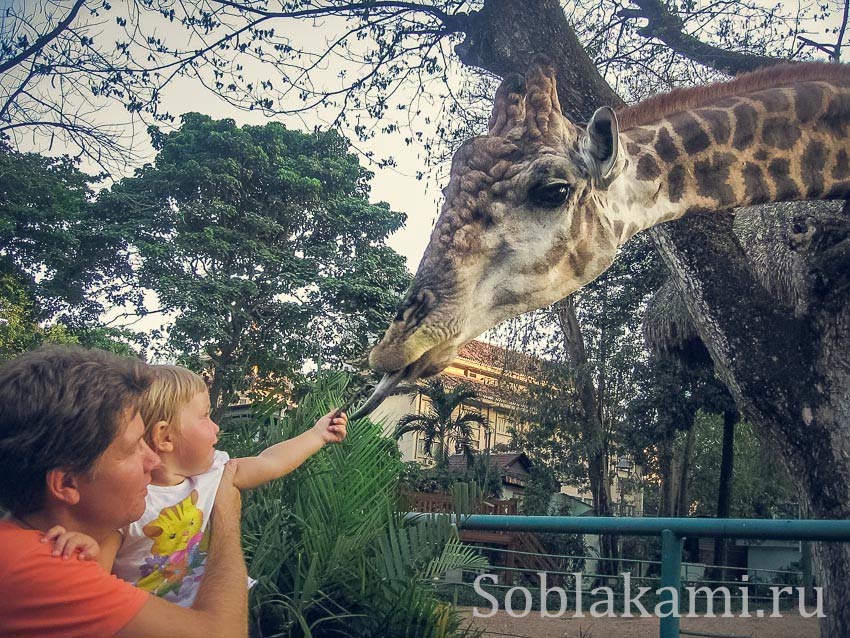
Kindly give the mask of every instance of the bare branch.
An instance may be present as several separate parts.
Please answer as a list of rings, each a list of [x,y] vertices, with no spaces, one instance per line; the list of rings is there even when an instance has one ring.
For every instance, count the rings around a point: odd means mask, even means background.
[[[85,0],[77,0],[65,19],[59,22],[55,28],[39,37],[32,45],[22,50],[19,54],[0,64],[0,73],[4,73],[18,64],[31,56],[36,55],[50,42],[66,29],[72,23],[80,9],[85,4]]]
[[[842,21],[832,55],[833,61],[838,62],[840,59],[842,45],[848,22],[848,17],[850,14],[850,0],[845,0],[844,5],[844,9]]]
[[[644,37],[658,39],[677,53],[698,63],[730,75],[734,75],[767,66],[789,62],[784,58],[780,58],[735,52],[707,44],[685,32],[683,20],[670,12],[661,0],[632,0],[640,9],[624,9],[617,13],[623,18],[647,20],[647,24],[637,30]]]

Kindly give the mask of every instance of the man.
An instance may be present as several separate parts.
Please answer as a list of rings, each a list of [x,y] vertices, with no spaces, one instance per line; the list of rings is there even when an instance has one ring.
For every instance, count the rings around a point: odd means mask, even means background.
[[[53,557],[51,544],[42,542],[43,533],[56,524],[100,540],[141,516],[152,471],[160,461],[143,440],[144,426],[138,413],[138,402],[152,380],[145,364],[98,351],[64,347],[44,347],[11,360],[0,369],[0,507],[11,513],[0,525],[0,636],[7,638],[101,638],[117,635],[123,638],[166,637],[235,638],[247,636],[247,604],[246,571],[240,544],[240,495],[231,482],[236,467],[230,466],[222,478],[211,521],[212,529],[205,577],[192,608],[185,609],[144,592],[105,572],[96,562]]]

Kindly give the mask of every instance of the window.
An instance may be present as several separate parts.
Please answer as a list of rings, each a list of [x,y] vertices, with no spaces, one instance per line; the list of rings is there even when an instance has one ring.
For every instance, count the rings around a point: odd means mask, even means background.
[[[424,437],[417,433],[416,437],[415,454],[417,458],[425,458],[426,456],[424,449]]]
[[[495,429],[498,434],[507,434],[509,422],[506,415],[497,411],[495,413]]]

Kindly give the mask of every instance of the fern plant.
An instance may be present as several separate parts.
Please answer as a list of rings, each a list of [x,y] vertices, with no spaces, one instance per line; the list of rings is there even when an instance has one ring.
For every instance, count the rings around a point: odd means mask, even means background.
[[[396,509],[401,462],[395,441],[383,435],[379,427],[366,419],[350,423],[347,441],[328,446],[293,473],[245,496],[242,537],[251,575],[260,581],[252,595],[252,631],[255,636],[295,638],[367,637],[460,638],[479,636],[481,632],[465,626],[459,614],[436,595],[436,582],[451,569],[479,570],[486,567],[486,560],[459,542],[456,529],[446,515],[408,516]],[[234,456],[254,455],[267,446],[305,431],[322,415],[341,403],[348,383],[345,375],[323,375],[295,411],[277,419],[278,406],[270,400],[256,410],[255,419],[223,433],[222,446]]]

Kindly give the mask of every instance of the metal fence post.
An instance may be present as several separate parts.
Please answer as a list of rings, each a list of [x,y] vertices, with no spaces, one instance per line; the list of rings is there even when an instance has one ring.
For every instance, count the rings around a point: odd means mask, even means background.
[[[812,547],[810,541],[801,541],[801,563],[802,577],[805,595],[805,604],[814,604],[813,580],[812,563]]]
[[[661,598],[662,603],[675,599],[676,606],[675,614],[660,618],[660,638],[680,638],[680,621],[679,614],[681,603],[681,570],[683,539],[668,529],[661,531],[662,550],[661,587],[673,587],[677,593],[663,591]]]

